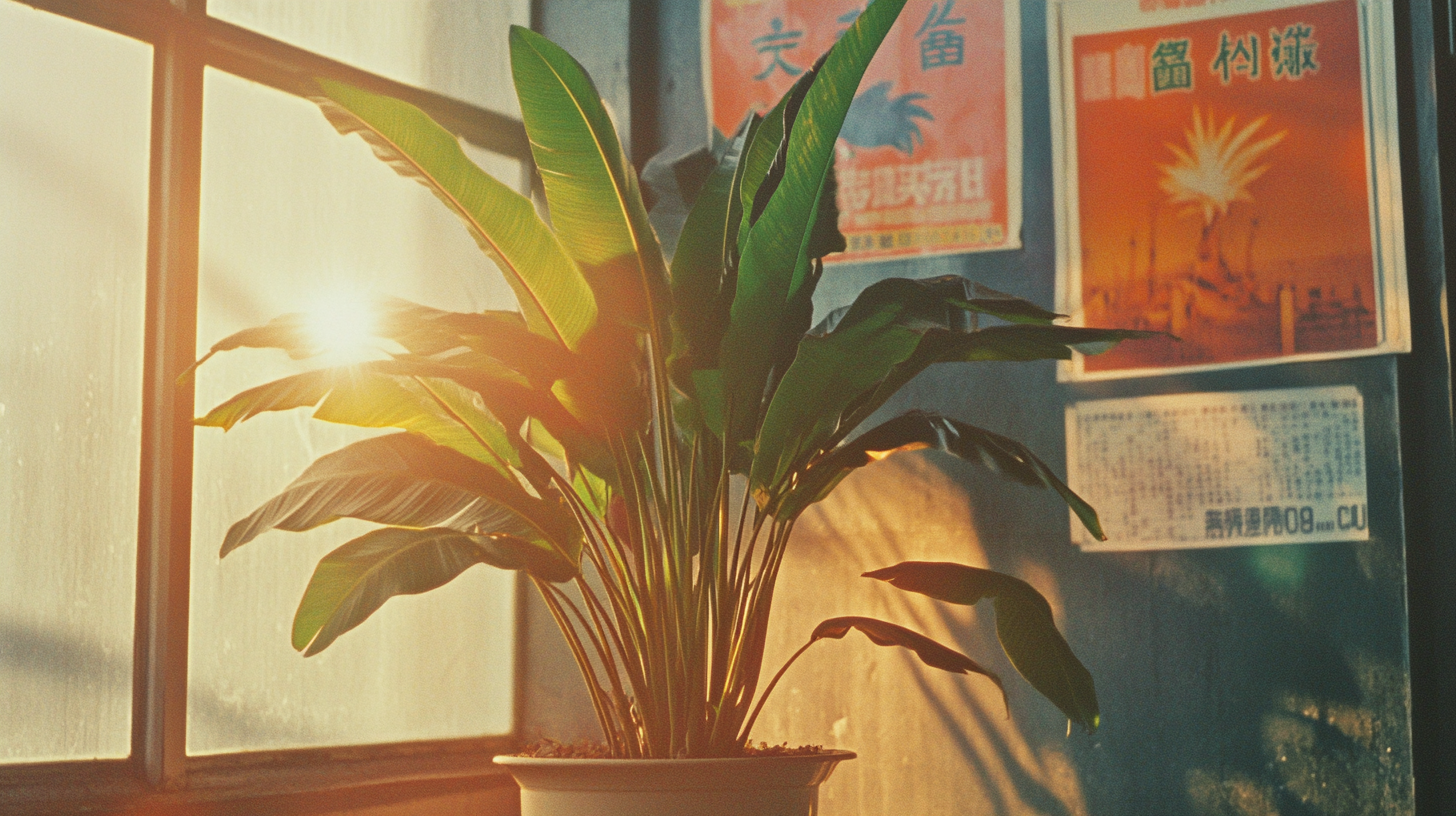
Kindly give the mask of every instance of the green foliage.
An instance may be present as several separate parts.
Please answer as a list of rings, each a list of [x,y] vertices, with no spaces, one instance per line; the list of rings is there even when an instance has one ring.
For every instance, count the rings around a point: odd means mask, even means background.
[[[611,752],[624,757],[732,756],[742,751],[757,712],[788,664],[759,692],[771,598],[795,518],[853,471],[898,451],[933,448],[975,462],[1019,483],[1053,490],[1100,537],[1096,514],[1023,444],[950,417],[913,411],[865,431],[863,423],[912,377],[938,362],[1060,360],[1076,349],[1108,346],[1141,333],[1059,326],[1044,308],[954,277],[882,281],[811,330],[812,297],[825,255],[843,248],[834,205],[833,146],[861,76],[905,0],[877,0],[766,117],[750,117],[722,151],[687,220],[670,267],[648,223],[635,175],[587,73],[562,49],[524,28],[511,30],[511,59],[523,115],[550,211],[549,227],[528,200],[469,163],[454,137],[409,104],[320,79],[318,104],[342,134],[359,134],[383,161],[439,196],[500,268],[518,298],[521,312],[452,313],[393,299],[379,304],[376,333],[393,345],[386,359],[294,375],[239,393],[196,421],[225,429],[263,412],[309,407],[320,420],[399,432],[358,442],[320,458],[279,494],[228,530],[222,555],[270,530],[306,530],[347,516],[386,525],[341,546],[321,560],[298,608],[294,647],[314,655],[395,596],[435,589],[476,564],[525,572],[538,589],[578,662]],[[1030,683],[1089,732],[1098,724],[1092,680],[1054,626],[1045,599],[1018,578],[952,564],[904,564],[867,575],[956,604],[994,598],[1000,640],[1011,662]],[[843,616],[817,626],[808,645],[858,630],[877,644],[911,649],[928,666],[1001,680],[968,657],[894,623]],[[275,348],[301,358],[316,353],[302,317],[290,315],[222,339],[206,356],[238,348]]]
[[[864,576],[885,581],[896,587],[954,604],[973,605],[985,598],[993,599],[998,636],[1011,662],[1034,687],[1060,708],[1066,716],[1092,734],[1101,721],[1092,677],[1055,627],[1049,603],[1037,590],[1018,578],[984,569],[943,562],[904,562],[894,566],[865,573]]]

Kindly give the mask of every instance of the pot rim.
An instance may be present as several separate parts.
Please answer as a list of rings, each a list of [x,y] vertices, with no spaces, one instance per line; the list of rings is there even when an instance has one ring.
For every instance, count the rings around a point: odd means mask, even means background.
[[[858,755],[853,751],[838,749],[827,749],[815,754],[790,754],[738,757],[694,758],[672,759],[538,757],[511,755],[496,755],[491,762],[502,766],[539,767],[551,766],[583,768],[601,767],[608,768],[622,768],[629,765],[642,768],[665,767],[673,765],[702,767],[716,763],[741,764],[794,762],[811,763],[831,761],[837,762],[855,759]]]

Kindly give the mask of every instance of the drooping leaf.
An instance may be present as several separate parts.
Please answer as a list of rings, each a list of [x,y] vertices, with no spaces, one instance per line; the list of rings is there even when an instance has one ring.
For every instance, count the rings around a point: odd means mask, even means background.
[[[332,80],[318,79],[323,95],[315,100],[331,123],[343,134],[358,133],[380,158],[403,176],[420,182],[459,216],[474,239],[501,270],[516,295],[528,326],[533,332],[553,339],[568,349],[576,349],[584,335],[598,322],[598,303],[586,278],[562,247],[555,234],[543,223],[528,199],[490,176],[467,158],[455,137],[417,108],[402,101],[371,93]]]
[[[918,633],[896,624],[872,618],[857,616],[843,616],[825,620],[816,626],[810,638],[811,642],[826,638],[841,639],[851,630],[858,630],[878,646],[898,646],[911,650],[926,665],[956,674],[976,673],[986,677],[994,682],[1003,695],[1003,702],[1009,710],[1004,687],[998,675],[986,669],[967,656]]]
[[[338,374],[335,370],[325,368],[289,376],[240,392],[212,409],[205,415],[194,420],[197,426],[218,427],[229,430],[238,423],[265,412],[316,406],[332,389]]]
[[[902,451],[928,449],[941,450],[980,465],[1021,484],[1050,489],[1059,495],[1098,540],[1106,540],[1095,509],[1073,491],[1042,461],[1023,444],[1007,437],[934,413],[912,411],[888,421],[839,446],[813,463],[785,499],[779,512],[792,518],[809,505],[825,498],[840,481],[853,470]]]
[[[554,231],[592,283],[605,317],[629,324],[665,340],[670,307],[665,261],[643,205],[636,172],[623,151],[611,120],[592,81],[578,62],[560,47],[527,28],[512,25],[509,38],[513,78],[534,157],[541,175]]]
[[[739,269],[737,289],[719,359],[723,367],[728,401],[728,436],[731,447],[752,438],[759,421],[761,402],[778,347],[774,341],[782,335],[782,321],[795,293],[806,285],[812,270],[808,248],[818,210],[817,205],[834,157],[835,141],[865,68],[904,4],[904,0],[878,0],[861,13],[828,54],[803,99],[793,129],[787,134],[783,175],[748,234]]]
[[[270,529],[304,531],[344,517],[407,527],[445,526],[467,532],[509,535],[558,549],[574,564],[580,552],[580,530],[560,500],[533,497],[518,484],[475,460],[411,434],[403,433],[366,439],[319,458],[281,493],[229,528],[220,552],[221,557]]]
[[[1098,728],[1100,717],[1093,679],[1057,629],[1048,602],[1034,587],[1018,578],[989,570],[945,562],[906,562],[869,572],[863,576],[888,582],[897,588],[922,594],[949,603],[973,605],[983,598],[993,598],[998,637],[1009,659],[1026,680],[1071,719],[1091,734]]]
[[[1030,323],[1048,325],[1062,316],[1044,309],[1029,301],[991,289],[958,275],[944,275],[930,278],[890,278],[879,281],[862,291],[853,304],[835,319],[834,324],[851,315],[867,314],[888,303],[898,303],[907,311],[943,327],[969,330],[973,328],[973,315],[984,315],[1015,323]]]
[[[295,615],[292,634],[294,648],[309,657],[322,651],[341,635],[359,625],[395,595],[422,593],[444,585],[473,565],[484,564],[510,570],[523,570],[543,580],[564,581],[576,575],[575,565],[548,549],[508,535],[478,535],[445,528],[411,529],[390,527],[369,532],[328,553],[317,565]]]
[[[217,353],[243,348],[275,348],[285,350],[292,359],[302,359],[313,356],[321,351],[315,339],[307,328],[306,316],[300,313],[292,313],[277,317],[262,326],[245,329],[228,336],[214,344],[209,351],[190,366],[178,377],[178,382],[184,382],[204,363]]]

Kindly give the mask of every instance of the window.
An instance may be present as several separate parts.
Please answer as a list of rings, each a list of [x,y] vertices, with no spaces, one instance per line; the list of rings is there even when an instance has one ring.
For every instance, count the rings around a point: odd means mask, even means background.
[[[174,387],[179,374],[217,338],[319,299],[374,291],[452,309],[513,308],[510,291],[468,236],[425,190],[392,174],[358,138],[340,138],[307,99],[309,77],[325,75],[411,100],[463,137],[473,158],[498,178],[528,180],[529,154],[511,90],[504,44],[507,23],[529,23],[528,0],[310,0],[172,0],[0,0],[0,688],[0,808],[188,808],[203,801],[259,812],[286,799],[290,812],[327,812],[364,802],[510,802],[515,786],[492,771],[487,757],[514,742],[516,581],[509,575],[477,568],[438,592],[398,599],[321,655],[304,660],[287,643],[292,611],[318,557],[360,530],[344,521],[307,534],[271,533],[218,563],[217,550],[225,527],[277,491],[316,456],[358,438],[357,430],[324,426],[297,412],[260,417],[228,433],[191,427],[191,415],[238,391],[300,367],[268,352],[235,352],[208,363],[191,389]]]

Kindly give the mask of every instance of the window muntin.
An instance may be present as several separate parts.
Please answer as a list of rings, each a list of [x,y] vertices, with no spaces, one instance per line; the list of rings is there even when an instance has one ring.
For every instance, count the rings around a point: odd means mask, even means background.
[[[519,111],[510,77],[506,36],[510,24],[530,25],[528,2],[481,2],[477,0],[308,0],[208,0],[209,15],[392,79],[518,118]]]
[[[90,26],[7,2],[0,4],[0,216],[0,690],[0,763],[123,757],[130,752],[139,477],[151,72],[151,46]]]

